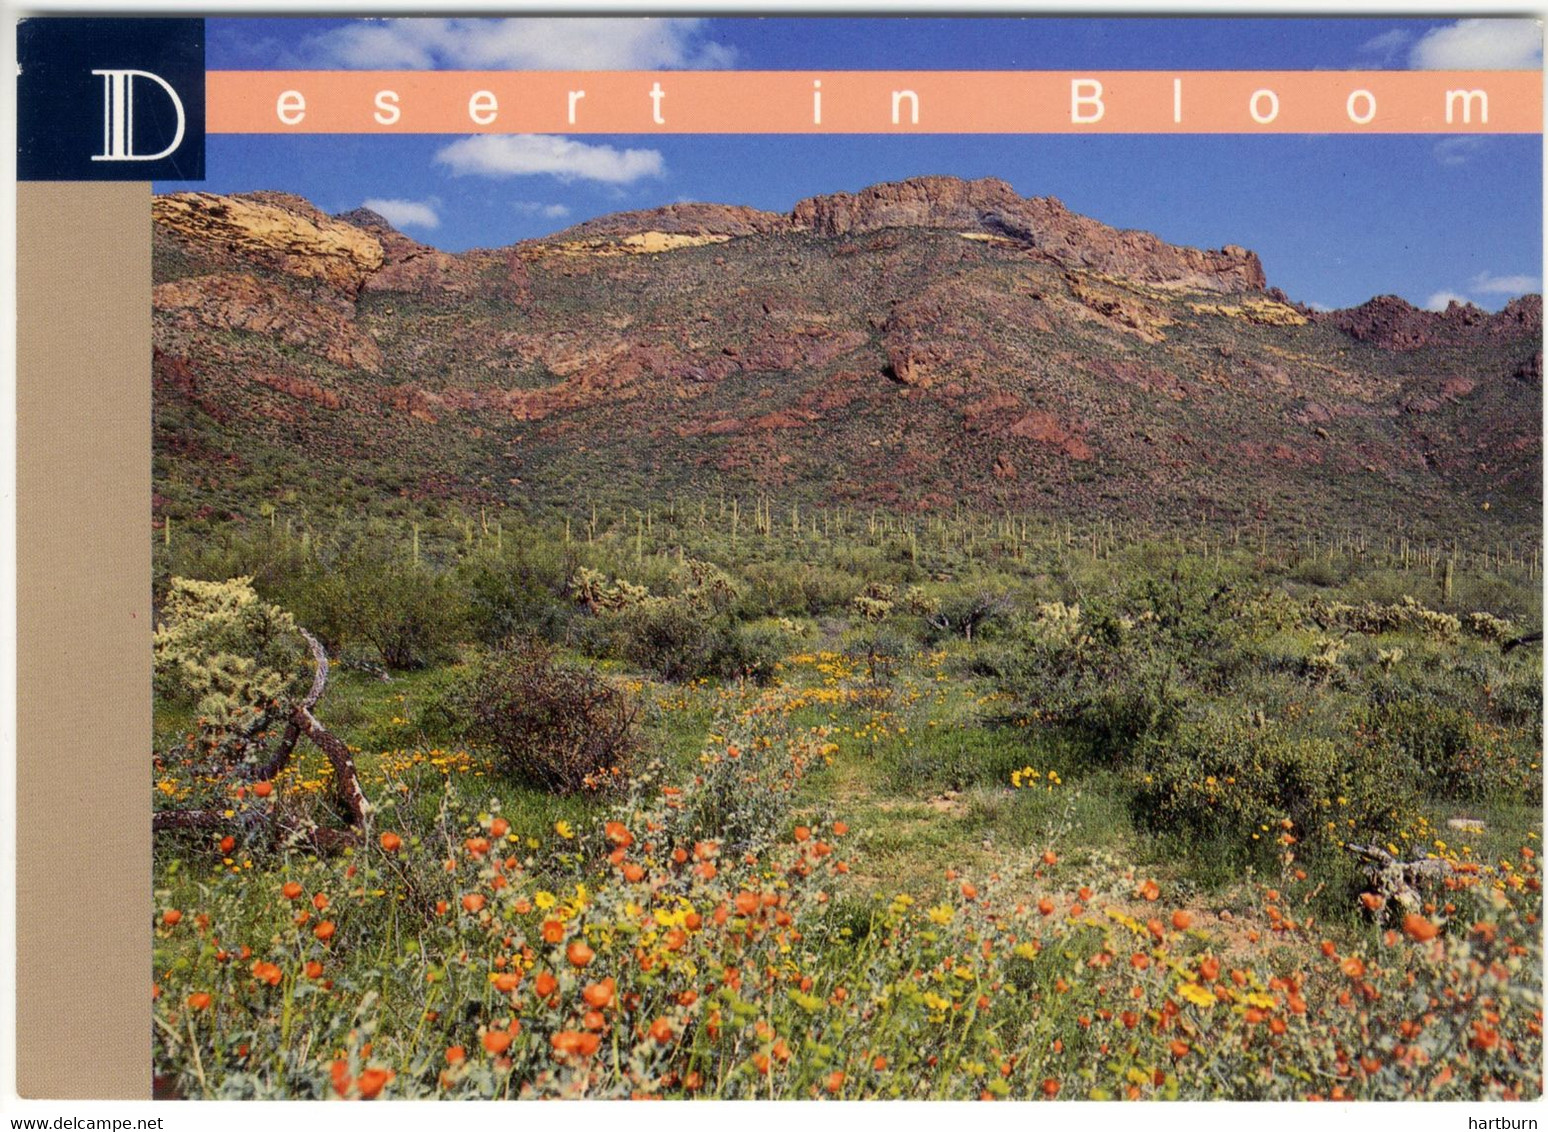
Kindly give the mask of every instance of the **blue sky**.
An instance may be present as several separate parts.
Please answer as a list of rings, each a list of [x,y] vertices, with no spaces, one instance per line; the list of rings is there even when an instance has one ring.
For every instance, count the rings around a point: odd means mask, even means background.
[[[370,201],[414,237],[448,250],[508,244],[604,213],[686,200],[721,201],[784,211],[801,197],[928,173],[1002,177],[1025,195],[1050,195],[1106,223],[1149,230],[1171,241],[1209,247],[1236,242],[1260,252],[1270,281],[1298,300],[1329,306],[1353,305],[1377,293],[1397,293],[1422,306],[1458,296],[1495,309],[1517,293],[1542,290],[1542,146],[1540,137],[1299,136],[671,137],[515,138],[475,171],[440,156],[459,139],[448,136],[214,136],[208,139],[207,191],[284,189],[335,213]],[[742,18],[582,21],[531,18],[514,20],[353,20],[211,19],[208,24],[208,68],[675,69],[1320,69],[1541,67],[1541,34],[1527,21],[1404,19],[830,19]]]

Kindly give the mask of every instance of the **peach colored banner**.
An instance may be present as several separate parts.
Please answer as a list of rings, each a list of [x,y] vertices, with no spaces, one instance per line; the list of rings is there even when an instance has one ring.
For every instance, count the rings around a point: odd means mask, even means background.
[[[995,134],[1074,133],[1473,133],[1534,134],[1543,131],[1541,72],[1230,71],[952,72],[425,72],[254,71],[207,74],[208,132],[217,133],[853,134],[858,133]]]

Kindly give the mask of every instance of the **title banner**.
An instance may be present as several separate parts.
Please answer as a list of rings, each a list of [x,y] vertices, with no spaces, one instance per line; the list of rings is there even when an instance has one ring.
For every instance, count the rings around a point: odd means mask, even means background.
[[[1542,73],[1533,71],[1061,71],[667,72],[225,71],[206,75],[208,131],[227,134],[518,133],[615,134],[1047,134],[1063,133],[1202,134],[1382,133],[1393,134],[1532,134],[1542,132]]]

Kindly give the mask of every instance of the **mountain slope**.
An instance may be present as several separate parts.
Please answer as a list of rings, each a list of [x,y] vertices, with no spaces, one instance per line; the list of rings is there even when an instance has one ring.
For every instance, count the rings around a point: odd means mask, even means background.
[[[1497,315],[1460,307],[1435,315],[1387,296],[1348,311],[1313,313],[1268,288],[1257,256],[1238,247],[1203,252],[1099,224],[1048,198],[1021,198],[1004,182],[929,177],[799,202],[788,215],[703,203],[604,217],[516,247],[447,254],[417,243],[365,209],[334,218],[287,194],[179,194],[155,199],[158,507],[186,515],[247,514],[286,490],[349,502],[433,496],[574,508],[586,497],[633,499],[675,490],[765,491],[818,501],[928,508],[964,502],[1084,519],[1094,515],[1156,523],[1264,521],[1286,529],[1371,527],[1446,534],[1477,529],[1497,537],[1537,537],[1541,508],[1541,298],[1519,299]]]

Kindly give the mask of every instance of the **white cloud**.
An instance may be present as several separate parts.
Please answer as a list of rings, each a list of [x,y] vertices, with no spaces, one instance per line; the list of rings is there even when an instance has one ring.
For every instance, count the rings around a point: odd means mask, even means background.
[[[1461,135],[1442,139],[1434,145],[1433,152],[1436,158],[1441,164],[1449,166],[1458,166],[1466,164],[1488,144],[1489,139],[1475,135]]]
[[[479,135],[461,139],[441,149],[435,156],[436,162],[450,167],[454,173],[498,177],[548,174],[564,180],[584,179],[617,185],[631,183],[643,177],[661,175],[664,170],[662,155],[656,150],[632,149],[620,150],[608,145],[590,145],[562,137],[542,135]]]
[[[435,200],[423,201],[372,198],[365,201],[363,206],[377,213],[396,228],[417,227],[433,229],[439,227],[440,219],[435,207],[439,202]]]
[[[1504,295],[1513,296],[1540,291],[1541,283],[1538,277],[1523,274],[1517,275],[1495,275],[1486,271],[1474,276],[1470,283],[1470,291],[1481,294]]]
[[[302,46],[301,55],[312,65],[367,69],[600,70],[722,69],[734,66],[734,49],[706,40],[706,21],[696,18],[525,18],[497,19],[412,18],[354,22],[314,36]]]
[[[1426,33],[1412,49],[1409,60],[1411,66],[1418,69],[1445,70],[1539,70],[1543,63],[1543,35],[1538,20],[1519,18],[1467,19]]]
[[[1330,312],[1337,309],[1329,305],[1315,301],[1309,301],[1304,304],[1310,309],[1317,312]]]
[[[547,219],[561,219],[567,217],[570,213],[569,207],[563,204],[547,204],[531,201],[518,201],[513,203],[513,208],[522,215],[541,217]]]
[[[1361,52],[1374,56],[1384,62],[1393,60],[1412,40],[1412,33],[1406,29],[1395,28],[1374,37],[1361,45]]]
[[[1454,302],[1465,305],[1470,305],[1469,300],[1463,295],[1448,291],[1440,291],[1431,295],[1423,305],[1423,309],[1437,312],[1444,311],[1450,303]]]

